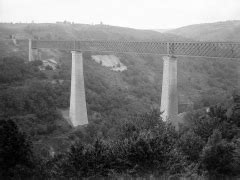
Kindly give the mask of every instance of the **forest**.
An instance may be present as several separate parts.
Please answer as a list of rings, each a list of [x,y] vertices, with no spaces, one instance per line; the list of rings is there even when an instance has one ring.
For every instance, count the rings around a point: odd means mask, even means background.
[[[157,90],[147,88],[149,84],[148,79],[137,72],[134,68],[122,75],[125,81],[134,85],[135,89],[126,90],[119,88],[113,88],[96,72],[91,74],[91,64],[85,64],[85,78],[88,114],[90,123],[86,126],[73,129],[63,117],[62,110],[69,107],[70,75],[67,65],[63,65],[56,71],[50,70],[40,71],[38,67],[43,62],[39,61],[28,62],[18,57],[6,57],[0,59],[0,163],[0,179],[26,179],[30,178],[47,179],[57,179],[115,177],[125,176],[130,177],[142,177],[152,175],[159,178],[164,175],[180,177],[196,177],[200,176],[207,177],[237,177],[240,173],[240,98],[238,90],[232,91],[231,95],[224,97],[224,101],[211,105],[211,101],[217,102],[215,97],[210,98],[209,94],[196,106],[201,107],[205,105],[210,105],[209,112],[203,108],[193,109],[188,112],[184,121],[177,130],[169,123],[161,121],[159,108],[145,108],[146,104],[136,103],[136,99],[129,97],[130,92],[140,99],[147,96],[150,100],[155,101],[154,97]],[[85,59],[89,58],[86,53]],[[64,79],[63,83],[59,79]]]

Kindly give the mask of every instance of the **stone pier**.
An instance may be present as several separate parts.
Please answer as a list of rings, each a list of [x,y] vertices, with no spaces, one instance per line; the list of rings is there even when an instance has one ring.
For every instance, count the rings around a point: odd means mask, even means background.
[[[178,114],[178,102],[177,83],[177,57],[165,56],[163,58],[163,74],[162,89],[161,104],[160,111],[163,112],[161,116],[163,119],[163,121],[167,121],[169,119],[170,121],[175,119]]]
[[[83,61],[82,54],[81,52],[73,51],[72,52],[72,63],[71,82],[71,88],[70,105],[70,109],[69,116],[73,127],[77,127],[76,126],[88,124],[87,110],[86,105],[85,91],[84,82],[83,65]]]
[[[28,51],[29,55],[28,53],[29,63],[30,61],[41,60],[41,53],[38,49],[34,48],[32,48],[32,39],[29,39],[29,53]]]
[[[29,55],[28,53],[29,62],[32,61],[33,61],[33,57],[32,48],[32,41],[33,40],[29,39]]]

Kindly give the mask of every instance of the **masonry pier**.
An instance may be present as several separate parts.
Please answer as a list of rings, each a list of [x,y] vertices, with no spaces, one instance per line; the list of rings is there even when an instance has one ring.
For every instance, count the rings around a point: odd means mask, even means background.
[[[178,101],[177,82],[177,58],[172,56],[164,56],[163,59],[163,74],[162,89],[161,104],[160,111],[163,112],[161,116],[163,119],[163,121],[171,120],[175,120],[178,114]]]
[[[29,52],[28,56],[29,62],[37,60],[41,60],[41,53],[37,48],[33,48],[32,39],[29,39],[29,49],[28,54]]]
[[[28,51],[29,55],[28,53],[29,62],[32,61],[33,61],[32,47],[32,41],[33,40],[29,39],[29,53]]]
[[[82,52],[72,51],[72,63],[71,82],[71,86],[70,105],[70,110],[69,115],[72,126],[76,127],[76,126],[88,124],[87,110],[86,105],[85,91],[84,82],[83,65],[83,61]]]

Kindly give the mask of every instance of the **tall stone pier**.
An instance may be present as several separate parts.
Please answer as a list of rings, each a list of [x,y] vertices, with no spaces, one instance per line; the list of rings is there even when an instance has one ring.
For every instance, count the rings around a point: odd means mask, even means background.
[[[35,48],[32,47],[32,39],[29,39],[29,48],[28,55],[29,63],[30,61],[41,60],[41,54],[39,50]]]
[[[163,119],[163,121],[167,121],[169,119],[170,121],[175,119],[178,113],[178,102],[177,83],[177,59],[176,57],[168,56],[164,56],[163,59],[163,74],[162,89],[161,104],[160,111],[163,112],[161,116]]]
[[[32,61],[33,61],[33,57],[32,48],[32,41],[33,40],[29,39],[29,53],[28,51],[29,55],[28,53],[29,62]]]
[[[69,116],[73,127],[77,127],[76,126],[88,124],[87,110],[86,105],[85,91],[84,82],[83,65],[83,61],[82,54],[81,52],[73,51],[72,52],[72,63],[71,82],[71,88],[70,105],[70,109]]]

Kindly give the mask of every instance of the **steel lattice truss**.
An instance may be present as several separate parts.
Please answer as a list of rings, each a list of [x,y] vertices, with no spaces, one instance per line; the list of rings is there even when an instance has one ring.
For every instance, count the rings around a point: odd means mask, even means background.
[[[240,58],[240,43],[216,42],[130,42],[108,41],[46,41],[32,40],[32,48],[44,48],[66,50],[85,51],[108,52],[127,53],[150,54],[168,55],[175,56],[184,56],[209,57],[220,58],[218,57],[227,58]]]

